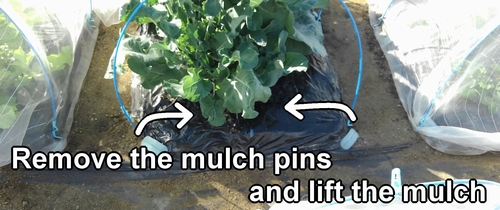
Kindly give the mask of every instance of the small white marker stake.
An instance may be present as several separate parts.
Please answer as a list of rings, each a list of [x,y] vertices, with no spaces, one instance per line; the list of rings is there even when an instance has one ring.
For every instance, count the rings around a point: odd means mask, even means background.
[[[182,120],[178,122],[176,126],[179,130],[183,128],[193,117],[194,116],[192,112],[186,108],[180,103],[175,101],[174,106],[181,112],[165,112],[153,113],[148,115],[142,119],[136,127],[134,131],[134,133],[138,138],[142,133],[142,132],[147,124],[150,122],[157,120],[172,119],[180,119]]]
[[[284,109],[292,115],[299,120],[303,120],[304,119],[304,115],[299,112],[299,110],[313,110],[330,109],[334,109],[342,111],[347,114],[351,122],[353,123],[357,121],[357,117],[354,111],[348,106],[342,103],[338,102],[316,102],[297,104],[297,103],[302,97],[302,96],[299,92],[295,97],[290,100],[284,107]]]

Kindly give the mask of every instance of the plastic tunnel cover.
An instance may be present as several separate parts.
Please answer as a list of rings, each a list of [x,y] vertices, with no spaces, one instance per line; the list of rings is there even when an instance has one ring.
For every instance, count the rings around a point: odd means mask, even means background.
[[[86,8],[73,10],[65,9],[66,12],[71,12],[73,18],[69,18],[59,10],[49,9],[57,2],[53,1],[0,1],[0,30],[2,34],[0,38],[0,66],[0,119],[0,167],[9,164],[11,156],[11,147],[21,145],[29,147],[33,152],[40,151],[62,151],[66,146],[66,141],[71,125],[73,110],[77,100],[82,83],[87,71],[96,39],[97,32],[87,27],[86,15],[90,11]],[[56,4],[61,7],[66,4]],[[73,6],[79,2],[72,2]]]
[[[498,80],[500,72],[498,57],[500,52],[498,41],[500,37],[500,7],[496,1],[485,1],[480,4],[474,1],[467,0],[453,1],[453,9],[443,13],[442,8],[450,6],[448,1],[425,1],[421,0],[409,1],[394,0],[392,1],[368,1],[370,6],[370,21],[374,26],[375,34],[388,61],[400,99],[415,129],[430,146],[442,152],[454,154],[476,155],[491,151],[500,151],[500,107]]]

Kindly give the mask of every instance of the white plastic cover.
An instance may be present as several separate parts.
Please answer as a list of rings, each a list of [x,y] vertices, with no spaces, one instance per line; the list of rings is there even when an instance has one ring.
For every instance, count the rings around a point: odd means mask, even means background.
[[[0,0],[0,167],[11,163],[11,146],[28,146],[32,152],[41,151],[59,151],[65,148],[67,144],[66,140],[71,127],[74,107],[78,98],[81,86],[89,66],[98,32],[92,24],[88,22],[91,9],[87,0],[68,1],[64,0]]]
[[[500,5],[497,0],[474,1],[470,0],[442,0],[438,1],[416,0],[368,0],[370,11],[370,20],[374,27],[375,34],[388,61],[399,96],[413,126],[430,146],[440,151],[451,154],[477,155],[490,151],[500,151],[500,28]]]
[[[100,0],[96,1],[90,0],[92,4],[93,10],[95,14],[101,21],[101,23],[107,27],[117,24],[121,23],[120,18],[120,12],[122,7],[130,2],[130,0]]]

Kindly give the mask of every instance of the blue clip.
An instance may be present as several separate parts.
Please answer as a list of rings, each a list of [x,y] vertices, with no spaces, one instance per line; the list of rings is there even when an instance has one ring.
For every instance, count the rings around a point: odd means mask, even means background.
[[[380,18],[378,18],[379,23],[378,21],[378,23],[373,25],[373,27],[377,27],[381,25],[383,23],[383,19],[385,18],[387,12],[393,3],[394,1],[395,0],[391,0],[391,1],[387,6],[384,12]]]
[[[316,21],[321,21],[321,18],[322,10],[321,8],[318,12],[317,16]]]
[[[56,133],[58,130],[56,123],[56,120],[53,120],[52,123],[52,137],[56,139],[62,139],[62,137],[58,136]]]
[[[89,5],[90,3],[90,10],[89,14],[88,23],[92,28],[93,29],[97,28],[96,27],[94,23],[94,19],[92,15],[93,13],[93,11],[92,0],[88,0],[90,1]]]

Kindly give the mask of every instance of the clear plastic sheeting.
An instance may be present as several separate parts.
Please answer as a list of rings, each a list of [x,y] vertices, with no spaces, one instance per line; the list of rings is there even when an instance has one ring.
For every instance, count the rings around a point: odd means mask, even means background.
[[[496,0],[483,1],[461,0],[457,1],[393,0],[376,1],[369,0],[370,20],[374,27],[375,34],[388,61],[399,96],[413,126],[430,146],[442,152],[451,154],[474,155],[492,151],[500,151],[500,47],[499,43],[500,33],[500,5]]]
[[[121,13],[120,13],[123,6],[128,4],[130,0],[100,0],[96,1],[94,0],[90,0],[91,4],[92,4],[92,8],[96,16],[100,19],[101,23],[102,24],[107,27],[117,24],[121,22],[120,17],[121,17]]]
[[[90,9],[88,1],[69,1],[51,0],[47,1],[17,0],[1,0],[0,6],[0,166],[10,164],[11,146],[27,146],[32,152],[41,151],[60,151],[66,147],[66,140],[71,126],[74,107],[78,98],[81,86],[89,65],[97,35],[94,23],[88,22]]]

